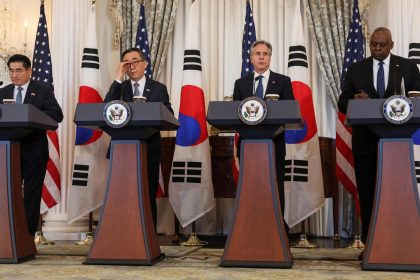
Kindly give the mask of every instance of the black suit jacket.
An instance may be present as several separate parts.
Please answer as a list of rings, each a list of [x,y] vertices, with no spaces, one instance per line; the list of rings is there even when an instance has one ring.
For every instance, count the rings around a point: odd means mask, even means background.
[[[46,114],[59,123],[63,120],[63,113],[51,89],[37,82],[31,81],[28,86],[23,104],[31,104]],[[42,130],[35,130],[20,141],[21,145],[21,154],[22,160],[28,163],[40,163],[47,162],[49,157],[48,148],[48,143],[46,131]],[[11,84],[0,90],[0,103],[3,103],[3,99],[13,99],[13,93],[15,86]]]
[[[346,114],[347,108],[348,100],[353,98],[354,94],[361,90],[365,91],[369,96],[371,98],[380,98],[375,88],[373,80],[373,58],[370,57],[359,62],[352,64],[348,69],[345,80],[342,86],[342,92],[339,98],[338,105],[340,111]],[[416,64],[411,60],[399,56],[391,55],[388,80],[388,84],[385,93],[384,98],[388,98],[396,93],[401,94],[401,81],[403,77],[406,92],[413,90],[420,90],[420,74]]]
[[[270,74],[265,94],[278,94],[280,100],[290,100],[294,99],[291,81],[289,77],[281,74],[270,71]],[[253,73],[235,81],[233,97],[233,100],[240,101],[246,98],[254,95],[254,75]],[[285,157],[285,142],[284,133],[280,133],[274,140],[276,149],[276,155],[279,156]]]
[[[347,113],[348,100],[354,99],[354,94],[361,90],[365,91],[371,99],[381,98],[375,89],[373,78],[373,58],[370,57],[359,62],[352,64],[348,69],[345,80],[342,87],[342,92],[339,98],[338,105],[340,112]],[[411,60],[391,54],[388,80],[388,84],[383,98],[388,98],[396,93],[400,94],[401,90],[401,81],[403,77],[406,92],[413,90],[420,90],[420,74],[416,64]],[[372,133],[364,126],[354,126],[352,138],[353,152],[356,157],[372,157],[376,158],[378,137]]]
[[[165,85],[152,79],[146,78],[146,82],[143,94],[144,97],[146,97],[146,102],[162,102],[168,109],[172,114],[174,113],[170,103],[167,89]],[[111,85],[109,90],[105,98],[104,102],[109,102],[113,100],[121,100],[127,102],[134,102],[131,81],[127,80],[120,83],[114,81]],[[156,163],[161,161],[162,157],[162,148],[160,132],[158,131],[153,135],[146,141],[147,145],[148,163]]]

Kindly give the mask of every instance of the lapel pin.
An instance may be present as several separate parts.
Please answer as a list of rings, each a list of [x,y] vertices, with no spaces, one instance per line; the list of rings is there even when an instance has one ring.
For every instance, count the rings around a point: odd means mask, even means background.
[[[31,96],[35,96],[37,94],[35,93],[31,93]]]

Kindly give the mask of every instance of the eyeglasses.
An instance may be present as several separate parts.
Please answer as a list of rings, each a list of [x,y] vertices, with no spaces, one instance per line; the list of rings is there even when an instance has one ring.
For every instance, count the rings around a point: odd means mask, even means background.
[[[130,67],[137,67],[139,63],[145,61],[142,59],[137,60],[129,61],[125,62],[125,67],[129,68]]]

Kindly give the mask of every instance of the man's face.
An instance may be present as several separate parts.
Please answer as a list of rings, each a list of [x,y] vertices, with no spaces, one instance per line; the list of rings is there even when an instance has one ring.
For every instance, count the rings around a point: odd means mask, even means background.
[[[390,33],[385,31],[377,31],[379,32],[374,32],[371,37],[370,44],[369,43],[371,55],[377,60],[381,61],[387,58],[394,44]]]
[[[267,70],[269,69],[271,60],[271,53],[268,47],[264,44],[258,44],[254,49],[252,54],[251,55],[251,63],[253,64],[255,72],[259,73],[259,74],[263,73]]]
[[[11,62],[9,65],[9,73],[10,79],[13,84],[17,86],[21,86],[25,84],[29,81],[31,76],[32,70],[31,68],[27,68],[27,69],[24,67],[23,62]]]
[[[139,53],[135,51],[133,51],[125,54],[123,58],[123,62],[125,62],[126,72],[130,79],[136,81],[140,80],[144,75],[145,70],[147,66],[147,61],[142,59]]]

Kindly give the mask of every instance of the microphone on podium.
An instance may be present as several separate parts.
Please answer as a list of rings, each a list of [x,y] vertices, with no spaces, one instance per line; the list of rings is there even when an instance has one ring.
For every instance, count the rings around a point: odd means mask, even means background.
[[[0,81],[0,86],[3,85],[3,81]]]

